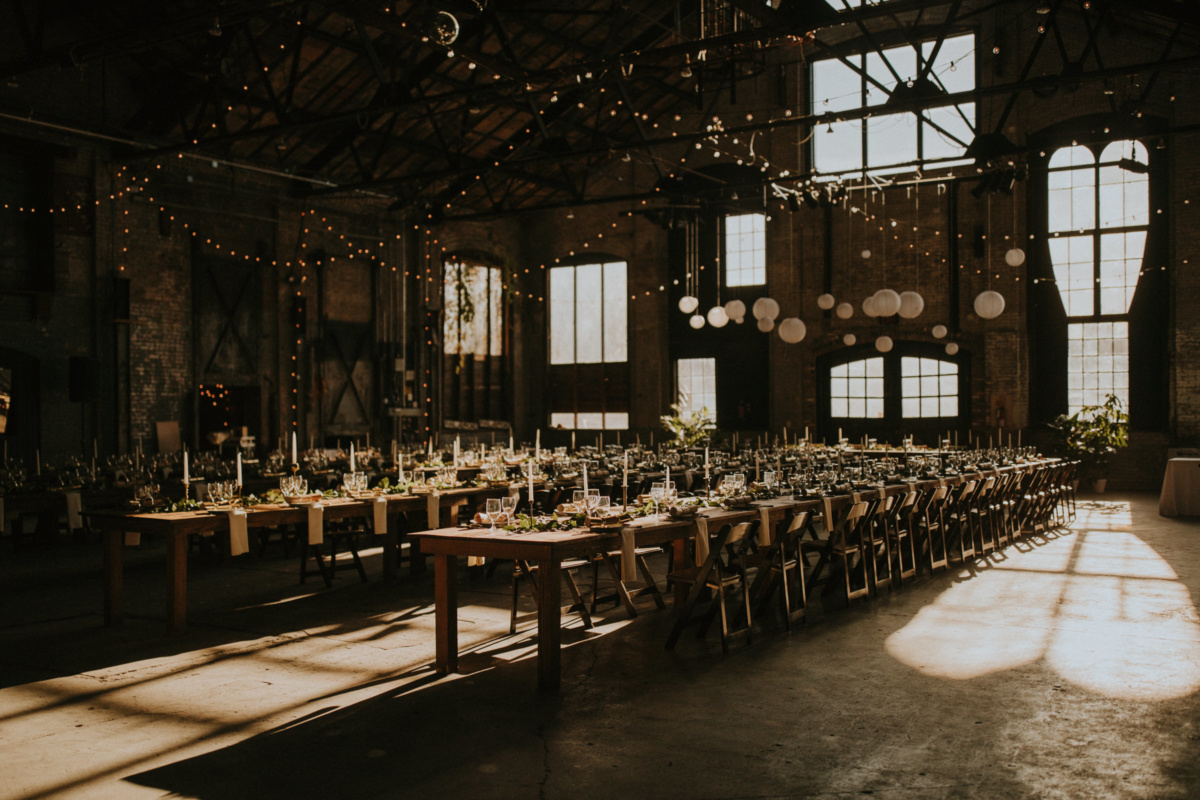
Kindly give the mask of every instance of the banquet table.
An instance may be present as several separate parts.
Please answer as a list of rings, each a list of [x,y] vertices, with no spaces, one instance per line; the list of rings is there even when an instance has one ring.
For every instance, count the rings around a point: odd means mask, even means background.
[[[1200,516],[1200,458],[1175,458],[1169,460],[1165,471],[1159,501],[1159,513],[1163,516]]]
[[[180,634],[186,630],[187,598],[187,544],[190,536],[215,534],[230,531],[230,516],[225,512],[194,511],[162,513],[123,513],[108,511],[83,511],[91,526],[102,531],[104,554],[104,618],[106,626],[118,624],[123,620],[123,553],[128,533],[135,539],[141,536],[162,537],[166,542],[166,619],[170,634]],[[464,487],[440,491],[434,494],[386,495],[386,532],[379,535],[383,551],[383,570],[385,581],[396,578],[399,550],[399,525],[393,521],[401,513],[426,511],[428,527],[434,528],[457,524],[459,508],[481,497],[494,496],[508,490],[485,487]],[[245,509],[247,529],[284,525],[306,525],[309,518],[306,507],[264,504]],[[329,498],[322,501],[324,521],[329,522],[357,517],[368,518],[374,514],[374,499]]]

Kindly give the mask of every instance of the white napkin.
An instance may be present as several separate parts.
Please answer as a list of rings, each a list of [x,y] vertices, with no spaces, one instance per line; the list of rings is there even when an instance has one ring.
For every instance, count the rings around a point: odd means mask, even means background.
[[[440,500],[437,491],[431,491],[427,496],[427,528],[431,530],[439,529],[440,525]]]
[[[81,517],[81,494],[78,492],[67,492],[66,497],[68,528],[72,532],[83,527]],[[0,530],[2,530],[2,524],[0,524]]]
[[[308,526],[308,545],[319,545],[323,543],[323,518],[324,506],[319,503],[314,503],[308,510],[307,518]]]
[[[709,556],[709,540],[708,523],[707,519],[702,516],[697,515],[695,522],[696,529],[695,536],[695,561],[697,566],[701,566]]]
[[[228,514],[230,537],[230,556],[238,556],[249,551],[248,539],[247,516],[243,509],[231,509]]]
[[[387,533],[387,498],[381,496],[374,499],[373,503],[374,523],[374,531],[375,535],[382,535]]]
[[[827,533],[831,533],[834,527],[833,514],[831,503],[831,499],[828,497],[823,498],[824,522],[824,526]]]

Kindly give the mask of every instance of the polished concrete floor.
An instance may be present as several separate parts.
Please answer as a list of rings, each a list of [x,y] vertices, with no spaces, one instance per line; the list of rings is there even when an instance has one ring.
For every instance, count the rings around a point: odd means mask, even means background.
[[[1200,520],[1163,520],[1149,494],[1083,497],[1075,524],[967,568],[942,573],[851,609],[820,611],[789,634],[773,619],[763,619],[753,644],[738,643],[723,657],[715,634],[664,650],[672,612],[604,613],[592,632],[565,617],[562,692],[550,697],[535,691],[532,619],[508,637],[507,577],[462,576],[462,673],[448,678],[433,675],[432,576],[386,584],[378,580],[378,553],[368,557],[369,584],[342,572],[333,589],[298,584],[296,562],[277,553],[220,563],[194,552],[190,573],[191,626],[183,638],[163,635],[161,551],[148,544],[128,554],[125,625],[102,627],[98,545],[80,542],[15,553],[0,544],[0,798],[549,798],[829,798],[865,795],[888,798],[1198,798],[1200,787]]]

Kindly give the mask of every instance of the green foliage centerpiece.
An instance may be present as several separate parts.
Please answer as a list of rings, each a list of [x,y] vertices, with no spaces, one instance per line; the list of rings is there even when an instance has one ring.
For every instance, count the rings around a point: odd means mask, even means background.
[[[710,411],[705,407],[686,413],[679,404],[672,404],[671,409],[674,413],[670,415],[665,415],[660,418],[663,427],[674,436],[673,446],[685,448],[696,446],[704,442],[708,437],[710,432],[716,427]]]

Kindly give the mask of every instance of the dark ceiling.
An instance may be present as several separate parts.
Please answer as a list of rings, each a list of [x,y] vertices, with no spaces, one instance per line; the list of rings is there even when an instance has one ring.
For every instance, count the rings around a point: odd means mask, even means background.
[[[838,13],[824,0],[436,0],[425,2],[374,0],[133,0],[87,3],[9,0],[0,12],[0,106],[10,119],[35,117],[130,143],[130,152],[149,157],[188,153],[287,174],[302,194],[384,197],[392,208],[420,213],[507,212],[650,194],[690,145],[705,138],[703,124],[713,103],[735,101],[739,85],[759,76],[775,81],[766,65],[837,53],[844,43],[859,47],[883,32],[938,31],[975,24],[994,7],[1043,6],[1048,16],[1094,14],[1098,25],[1123,20],[1142,26],[1145,35],[1186,43],[1187,57],[1194,57],[1199,4],[1182,0],[974,3],[951,0],[898,0]],[[1113,69],[1086,55],[1079,59],[1082,72]],[[77,73],[86,90],[58,89]],[[798,113],[788,124],[810,125],[821,120]],[[919,106],[928,99],[895,97],[896,104]]]

